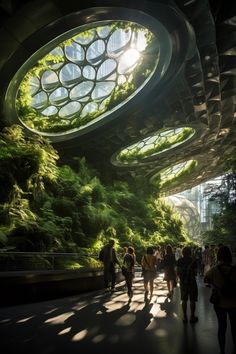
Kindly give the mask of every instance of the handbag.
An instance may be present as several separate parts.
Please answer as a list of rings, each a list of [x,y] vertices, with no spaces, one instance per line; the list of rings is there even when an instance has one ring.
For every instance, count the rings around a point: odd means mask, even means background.
[[[214,289],[212,292],[212,293],[209,300],[210,302],[211,303],[215,305],[217,305],[219,303],[220,299],[219,292],[218,294],[217,290]]]
[[[121,268],[121,272],[123,276],[126,276],[128,271],[126,267],[123,265]]]

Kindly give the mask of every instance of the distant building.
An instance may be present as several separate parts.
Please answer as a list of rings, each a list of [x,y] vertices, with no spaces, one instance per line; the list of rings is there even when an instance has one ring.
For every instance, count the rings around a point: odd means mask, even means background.
[[[176,210],[180,216],[186,229],[187,229],[189,236],[193,241],[199,241],[200,239],[200,216],[196,206],[183,195],[181,194],[177,194],[165,198],[165,200],[173,206]]]
[[[216,185],[220,185],[222,177],[217,177],[216,179],[210,180],[199,185],[189,190],[184,191],[180,194],[186,197],[190,201],[194,204],[197,209],[200,216],[200,231],[202,232],[213,229],[213,215],[219,213],[219,204],[214,200],[210,200],[210,196],[207,192],[211,186],[215,187]]]

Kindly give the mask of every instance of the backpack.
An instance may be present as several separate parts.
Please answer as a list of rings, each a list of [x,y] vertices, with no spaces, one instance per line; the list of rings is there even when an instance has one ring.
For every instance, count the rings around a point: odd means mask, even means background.
[[[104,259],[104,249],[102,248],[99,253],[99,256],[98,257],[100,261],[103,261]]]
[[[225,298],[231,298],[235,297],[236,291],[236,284],[230,279],[231,277],[231,275],[235,270],[236,269],[233,265],[230,270],[226,273],[223,271],[222,270],[220,266],[217,266],[218,269],[220,273],[223,278],[224,282],[222,287],[220,288],[218,288],[218,290],[221,296]]]

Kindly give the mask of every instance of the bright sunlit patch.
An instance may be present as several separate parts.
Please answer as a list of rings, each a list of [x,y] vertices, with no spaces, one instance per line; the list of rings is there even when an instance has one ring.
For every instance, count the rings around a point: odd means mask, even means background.
[[[155,317],[158,318],[166,318],[167,316],[167,315],[166,311],[164,311],[160,310],[156,315]]]
[[[135,314],[129,313],[126,314],[122,316],[117,320],[115,324],[119,326],[128,326],[132,325],[135,321],[136,317]]]
[[[33,318],[34,318],[34,316],[30,316],[30,317],[22,319],[17,321],[16,323],[23,323],[28,321]]]
[[[150,314],[152,314],[154,318],[155,316],[156,318],[157,314],[159,314],[160,310],[160,304],[156,303],[154,303],[150,311]]]
[[[166,295],[166,289],[164,290],[157,290],[157,292],[156,292],[158,296],[164,295],[162,296]]]
[[[165,302],[166,298],[167,297],[161,296],[159,298],[158,296],[157,303],[159,303],[160,304]]]
[[[140,53],[135,49],[128,49],[121,57],[119,61],[119,63],[118,70],[120,74],[124,74],[134,69],[134,68],[137,64],[140,57]]]
[[[134,296],[130,305],[129,310],[130,312],[134,312],[134,313],[138,311],[139,309],[140,311],[140,304],[137,299],[137,296]]]
[[[71,328],[72,327],[68,327],[58,333],[58,335],[63,335],[69,332],[70,332]]]
[[[65,321],[66,320],[74,314],[74,312],[67,312],[69,313],[65,313],[55,317],[49,318],[49,319],[45,321],[45,323],[52,324],[63,324]]]
[[[81,331],[77,333],[77,334],[72,337],[72,341],[79,341],[85,338],[88,333],[88,331],[89,330],[85,329]]]
[[[122,308],[124,306],[124,302],[117,302],[114,300],[115,301],[111,301],[105,304],[108,306],[107,313],[109,313],[117,310]]]
[[[95,336],[92,340],[92,342],[97,343],[98,343],[102,342],[105,338],[106,336],[103,334],[102,334]]]

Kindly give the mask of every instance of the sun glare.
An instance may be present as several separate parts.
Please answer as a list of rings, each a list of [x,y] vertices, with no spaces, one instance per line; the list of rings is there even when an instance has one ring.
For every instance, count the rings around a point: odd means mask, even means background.
[[[119,66],[118,71],[119,69],[120,74],[124,74],[134,69],[134,68],[137,64],[140,57],[140,53],[135,49],[128,49],[121,57],[119,61]]]

